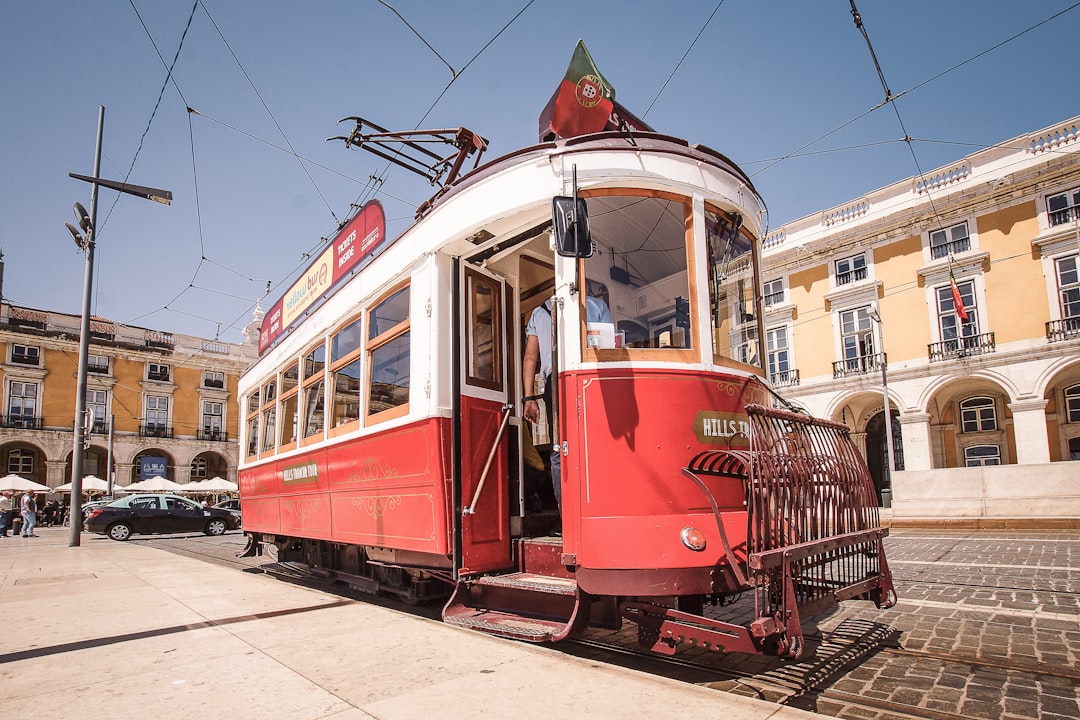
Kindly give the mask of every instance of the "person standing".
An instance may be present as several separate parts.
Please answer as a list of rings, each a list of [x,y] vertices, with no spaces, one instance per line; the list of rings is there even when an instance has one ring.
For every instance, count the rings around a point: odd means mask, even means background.
[[[38,537],[33,532],[36,525],[36,517],[37,507],[35,497],[31,490],[27,490],[22,497],[20,505],[22,519],[23,521],[21,531],[22,537]]]
[[[8,537],[8,531],[13,519],[14,511],[11,498],[12,492],[8,490],[3,490],[0,494],[0,537]]]
[[[552,419],[553,380],[551,376],[552,364],[551,325],[551,299],[533,310],[526,328],[526,343],[522,367],[523,389],[531,394],[525,397],[523,418],[530,423],[539,421],[539,407],[536,401],[543,397],[547,410],[548,435],[551,440],[551,471],[554,494],[561,516],[561,444],[553,432]],[[610,311],[604,302],[591,296],[586,296],[586,321],[612,323]],[[543,396],[534,396],[535,377],[538,372],[545,381]],[[561,535],[561,524],[551,532],[555,535]]]

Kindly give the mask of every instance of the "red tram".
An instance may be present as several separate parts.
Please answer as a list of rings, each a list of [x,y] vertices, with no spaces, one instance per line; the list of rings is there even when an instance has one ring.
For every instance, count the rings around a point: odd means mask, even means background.
[[[706,147],[652,132],[605,132],[528,147],[453,178],[398,238],[387,238],[381,205],[373,201],[359,211],[263,321],[260,358],[242,378],[241,501],[251,552],[270,542],[280,557],[370,592],[392,592],[412,602],[445,597],[444,621],[511,638],[555,642],[584,627],[637,622],[643,645],[670,654],[683,642],[718,650],[799,655],[803,647],[799,618],[845,598],[895,603],[871,479],[844,425],[814,419],[784,404],[765,381],[759,262],[764,207],[747,176],[724,156]],[[537,392],[521,382],[525,324],[534,308],[551,300],[554,447],[561,458],[561,535],[551,535],[558,511],[528,503],[536,459],[532,426],[521,419],[522,399]],[[745,591],[756,597],[756,619],[744,627],[707,618],[704,607]],[[485,143],[464,130],[450,134],[459,151],[453,169]],[[585,296],[605,297],[611,322],[589,322]],[[362,142],[363,120],[347,141]]]

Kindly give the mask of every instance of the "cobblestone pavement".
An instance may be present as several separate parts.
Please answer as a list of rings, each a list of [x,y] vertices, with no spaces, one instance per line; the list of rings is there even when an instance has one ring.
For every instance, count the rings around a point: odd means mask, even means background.
[[[1021,720],[1074,720],[1080,717],[1080,533],[1075,531],[941,530],[895,529],[885,543],[900,601],[891,609],[879,610],[870,602],[849,602],[803,621],[808,647],[799,662],[738,654],[716,654],[700,649],[679,650],[675,662],[638,651],[636,627],[629,623],[620,631],[591,630],[579,642],[559,644],[565,652],[638,668],[738,694],[751,695],[837,717],[882,720],[916,717],[950,720],[957,718]],[[235,559],[245,538],[232,532],[218,539],[199,536],[137,539],[210,561],[255,568],[271,559]],[[731,606],[710,610],[711,617],[742,623],[752,612],[752,599],[744,598]]]

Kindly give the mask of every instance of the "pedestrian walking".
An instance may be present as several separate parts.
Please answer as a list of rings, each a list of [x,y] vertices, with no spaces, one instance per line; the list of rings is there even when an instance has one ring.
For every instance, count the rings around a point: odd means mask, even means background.
[[[23,522],[21,530],[22,537],[37,537],[33,532],[36,525],[36,520],[37,506],[35,497],[32,491],[27,490],[22,497],[20,504],[21,514]]]
[[[8,531],[14,516],[14,510],[11,498],[12,494],[11,490],[3,490],[0,494],[0,537],[8,537]]]

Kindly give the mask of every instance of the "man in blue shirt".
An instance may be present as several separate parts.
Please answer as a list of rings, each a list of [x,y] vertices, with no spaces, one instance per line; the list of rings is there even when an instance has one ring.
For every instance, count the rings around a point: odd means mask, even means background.
[[[547,408],[548,434],[552,441],[551,456],[551,471],[554,494],[561,514],[561,462],[560,443],[553,433],[552,420],[552,402],[553,380],[551,376],[552,362],[551,333],[551,299],[534,309],[526,328],[525,350],[522,366],[523,389],[527,393],[523,409],[523,418],[530,423],[539,420],[539,407],[536,401],[542,397]],[[607,304],[599,299],[589,296],[586,300],[586,322],[613,323]],[[538,397],[532,394],[537,371],[545,381],[543,396]],[[552,532],[556,535],[561,534],[561,525]]]

